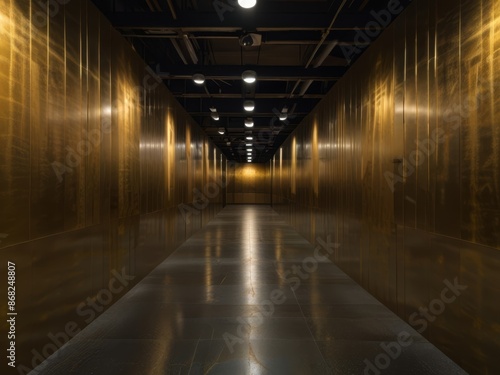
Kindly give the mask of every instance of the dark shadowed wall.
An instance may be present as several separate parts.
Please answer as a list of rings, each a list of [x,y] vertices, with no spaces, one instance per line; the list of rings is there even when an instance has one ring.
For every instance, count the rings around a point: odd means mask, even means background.
[[[405,319],[469,372],[476,374],[500,374],[500,363],[497,359],[500,348],[500,177],[500,31],[500,1],[416,0],[359,60],[299,127],[271,161],[274,208],[311,241],[329,236],[342,245],[332,260],[375,296]],[[446,289],[445,279],[466,286],[457,299],[442,293]],[[429,319],[419,313],[419,308],[430,309]]]
[[[164,259],[188,237],[211,219],[222,208],[222,194],[213,195],[209,202],[193,206],[193,188],[203,192],[208,183],[220,180],[226,163],[221,154],[125,41],[88,0],[69,0],[65,6],[41,8],[48,2],[0,0],[0,273],[5,286],[7,279],[7,261],[15,262],[18,322],[17,327],[17,364],[30,368],[54,352],[48,333],[72,335],[111,304]],[[134,278],[114,286],[110,297],[109,281],[116,278],[116,273]],[[7,305],[7,287],[1,287],[0,310],[5,312]],[[3,318],[0,326],[3,337],[1,347],[5,354],[7,322]],[[178,209],[182,203],[196,211]]]

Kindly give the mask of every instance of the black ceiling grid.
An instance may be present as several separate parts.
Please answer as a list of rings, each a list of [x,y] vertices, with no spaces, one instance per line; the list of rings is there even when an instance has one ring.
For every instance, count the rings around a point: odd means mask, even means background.
[[[230,160],[246,161],[246,136],[253,135],[253,162],[267,162],[301,120],[308,114],[355,61],[399,13],[387,13],[392,9],[404,9],[412,0],[298,0],[294,1],[274,0],[258,0],[254,8],[243,9],[234,0],[92,0],[118,30],[123,34],[151,67],[165,73],[161,77],[172,93]],[[242,81],[241,75],[244,70],[254,70],[258,80],[250,85]],[[255,101],[255,110],[249,113],[243,110],[243,103],[247,98]],[[205,83],[201,85],[193,83],[193,76],[196,72],[205,75]],[[276,116],[284,109],[289,113],[286,122],[279,121]],[[247,117],[253,118],[254,126],[248,129],[244,124]],[[217,110],[220,120],[214,121],[211,117],[211,108]],[[220,134],[219,129],[224,128],[224,134]]]

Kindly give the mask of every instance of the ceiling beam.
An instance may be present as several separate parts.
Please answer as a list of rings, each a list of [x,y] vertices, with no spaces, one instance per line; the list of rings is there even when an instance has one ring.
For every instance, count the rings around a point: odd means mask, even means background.
[[[175,97],[182,98],[203,98],[224,99],[241,99],[243,95],[235,93],[217,93],[213,94],[201,93],[173,93]],[[255,99],[284,99],[289,97],[289,93],[257,93],[254,95]],[[326,95],[322,94],[307,94],[302,96],[302,98],[307,99],[321,99]]]
[[[152,12],[122,12],[120,13],[110,13],[106,15],[114,27],[120,29],[162,29],[181,30],[185,32],[196,31],[237,31],[244,30],[248,31],[297,30],[323,30],[328,27],[331,20],[331,15],[324,13],[303,13],[297,18],[297,14],[289,13],[274,14],[270,13],[261,13],[243,14],[234,12],[228,14],[222,22],[216,13],[189,13],[179,14],[176,20],[166,17],[164,13]],[[335,26],[332,30],[353,30],[357,27],[362,28],[371,20],[370,15],[356,14],[345,14],[336,21]]]
[[[302,45],[317,44],[321,37],[321,32],[317,30],[294,31],[286,32],[282,31],[270,32],[266,32],[262,34],[262,44],[273,45]],[[325,41],[336,41],[338,45],[347,45],[366,46],[371,43],[358,40],[355,40],[356,32],[352,31],[340,31],[337,33],[328,35]],[[189,38],[194,39],[221,40],[226,40],[230,39],[235,40],[239,39],[238,34],[233,32],[197,32],[189,34]],[[183,37],[176,33],[136,33],[127,32],[122,34],[128,38],[163,39],[180,39]]]
[[[306,68],[294,66],[254,66],[250,65],[240,66],[210,66],[188,65],[184,66],[178,65],[161,65],[155,69],[158,76],[166,80],[179,79],[183,80],[192,78],[193,74],[198,73],[204,74],[206,79],[221,80],[241,80],[241,75],[243,71],[250,69],[257,71],[257,79],[261,81],[285,81],[301,79],[307,80],[326,81],[336,81],[347,71],[348,67],[330,66],[324,66],[316,68]]]
[[[242,116],[247,116],[251,117],[254,113],[264,113],[276,116],[272,110],[279,111],[286,105],[291,106],[291,103],[297,102],[297,111],[304,112],[308,112],[317,104],[320,99],[316,98],[285,99],[278,98],[260,99],[246,98],[255,101],[255,112],[248,112],[244,111],[243,106],[244,99],[240,96],[239,98],[235,98],[216,100],[212,98],[203,98],[199,97],[193,98],[184,98],[180,100],[187,112],[191,113],[196,112],[205,112],[207,116],[210,112],[210,107],[216,107],[218,113],[239,111]]]
[[[259,117],[262,118],[271,118],[276,117],[275,113],[271,111],[265,112],[262,111],[258,112],[245,113],[242,111],[238,112],[222,111],[218,111],[219,117],[244,118],[250,117],[253,118]],[[208,117],[210,112],[208,111],[202,112],[194,111],[187,112],[192,116]],[[297,112],[293,114],[296,117],[293,119],[304,117],[310,113],[309,111],[307,112]],[[251,130],[250,128],[247,130]]]

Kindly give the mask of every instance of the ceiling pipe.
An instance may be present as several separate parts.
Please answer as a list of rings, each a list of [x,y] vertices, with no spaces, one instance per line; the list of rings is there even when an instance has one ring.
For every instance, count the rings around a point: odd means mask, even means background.
[[[167,0],[168,5],[170,10],[172,14],[173,19],[176,20],[177,20],[177,16],[174,6],[172,2],[172,0]]]
[[[338,44],[337,40],[331,42],[326,45],[318,59],[313,66],[313,68],[317,68],[323,64],[323,63],[333,50]]]
[[[153,0],[153,2],[155,6],[159,12],[162,12],[162,9],[158,2],[158,0]]]
[[[149,8],[152,12],[155,12],[155,9],[152,4],[150,0],[146,0],[146,2]]]
[[[306,92],[310,86],[313,82],[313,80],[308,80],[304,82],[303,81],[301,88],[301,89],[298,95],[302,97]]]
[[[314,63],[313,68],[317,68],[323,64],[323,63],[330,54],[334,48],[338,45],[338,41],[332,41],[326,45],[321,54],[318,58],[316,62]],[[299,96],[304,96],[310,86],[313,82],[313,80],[308,80],[304,82],[303,81],[301,89],[299,93]]]
[[[334,24],[347,1],[348,0],[343,0],[327,29],[323,32],[321,40],[319,42],[315,48],[308,61],[305,67],[306,68],[308,68],[311,63],[319,50],[328,36]],[[300,82],[300,80],[296,82],[296,83],[290,94],[290,97],[292,97]]]
[[[198,62],[198,58],[194,49],[193,45],[190,40],[187,34],[183,34],[183,40],[185,44],[187,50],[194,64],[197,64]]]
[[[189,64],[188,63],[176,39],[170,39],[170,40],[179,56],[185,65]]]

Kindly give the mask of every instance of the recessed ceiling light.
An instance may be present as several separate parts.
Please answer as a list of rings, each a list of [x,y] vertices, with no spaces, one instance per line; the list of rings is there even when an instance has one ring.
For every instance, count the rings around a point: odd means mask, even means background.
[[[247,147],[251,147],[252,145],[252,143],[247,143],[246,145]]]
[[[247,152],[251,152],[253,150],[251,149],[247,149]]]
[[[280,113],[279,118],[280,121],[285,121],[287,118],[287,114],[285,113]]]
[[[247,118],[245,121],[245,126],[248,127],[253,127],[254,125],[254,123],[252,119],[251,118]]]
[[[247,135],[246,140],[253,140],[253,137],[252,136],[248,136]]]
[[[211,115],[212,119],[216,121],[219,121],[220,118],[217,112],[212,112]]]
[[[203,74],[197,73],[193,75],[193,80],[195,83],[200,85],[204,83],[205,81],[205,76]]]
[[[256,80],[256,72],[252,70],[247,70],[242,73],[242,78],[244,82],[249,83],[254,83]]]
[[[224,134],[225,133],[225,129],[222,127],[218,129],[218,133],[220,134]]]
[[[251,8],[255,6],[257,2],[257,0],[238,0],[238,3],[241,7],[246,9]]]
[[[251,100],[246,100],[245,102],[244,100],[244,105],[243,105],[245,110],[251,112],[249,111],[253,111],[255,108],[255,102]]]

